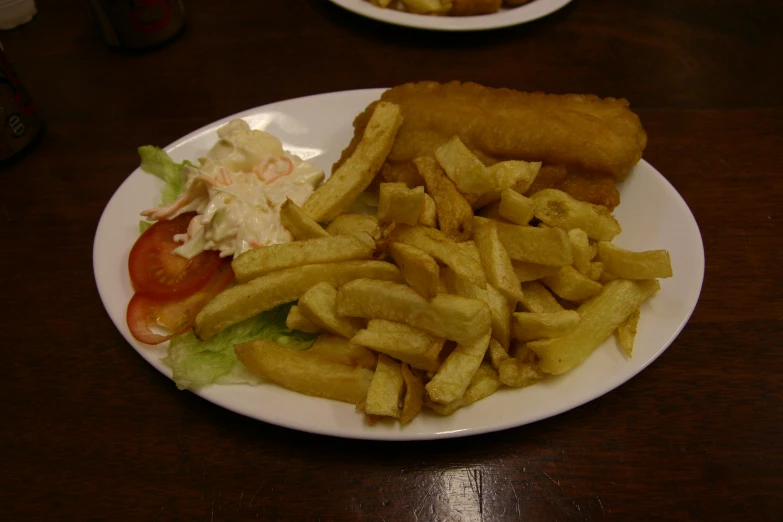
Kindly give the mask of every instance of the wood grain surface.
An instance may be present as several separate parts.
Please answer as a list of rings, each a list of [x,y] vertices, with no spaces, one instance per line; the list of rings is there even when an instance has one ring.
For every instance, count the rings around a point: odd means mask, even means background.
[[[0,34],[5,49],[39,107],[47,126],[45,137],[29,153],[0,167],[0,465],[0,520],[381,520],[427,521],[586,520],[783,520],[783,83],[783,3],[777,0],[639,0],[576,0],[557,13],[530,24],[484,33],[450,34],[407,29],[368,20],[322,0],[186,0],[187,29],[179,39],[152,53],[118,55],[103,43],[84,0],[38,0],[39,14],[27,25]],[[248,108],[299,96],[357,88],[381,87],[422,79],[476,81],[487,85],[553,92],[582,92],[629,98],[650,136],[645,156],[682,194],[699,222],[706,251],[706,275],[701,299],[686,329],[656,362],[622,387],[580,408],[528,426],[466,439],[411,443],[360,442],[299,433],[236,415],[175,387],[126,344],[103,309],[93,280],[91,242],[106,201],[138,163],[136,146],[148,143],[164,145],[209,122]]]

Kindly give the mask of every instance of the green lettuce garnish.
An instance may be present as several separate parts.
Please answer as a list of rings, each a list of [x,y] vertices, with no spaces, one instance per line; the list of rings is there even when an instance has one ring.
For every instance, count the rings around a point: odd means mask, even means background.
[[[179,389],[191,389],[214,383],[222,384],[233,383],[260,383],[260,378],[251,373],[237,358],[234,352],[234,345],[255,339],[264,338],[285,345],[300,349],[308,348],[318,335],[289,330],[285,324],[286,318],[293,303],[288,303],[253,317],[226,329],[204,342],[198,341],[191,331],[170,340],[167,357],[162,360],[172,368],[174,381]]]
[[[184,187],[184,180],[180,173],[185,165],[193,165],[188,160],[181,163],[175,163],[164,150],[154,146],[148,145],[138,147],[138,152],[141,158],[141,169],[146,172],[154,175],[163,180],[165,184],[162,190],[162,205],[166,205],[172,203],[182,191]]]

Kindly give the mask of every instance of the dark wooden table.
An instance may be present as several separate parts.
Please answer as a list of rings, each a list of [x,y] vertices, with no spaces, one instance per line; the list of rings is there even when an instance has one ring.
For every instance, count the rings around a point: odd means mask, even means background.
[[[111,52],[103,43],[83,0],[38,0],[40,13],[30,24],[0,34],[4,46],[38,105],[49,129],[37,148],[0,170],[0,346],[0,520],[590,520],[783,520],[783,228],[783,36],[783,5],[780,1],[577,0],[556,14],[527,25],[485,33],[449,34],[411,30],[372,22],[321,0],[187,1],[187,32],[171,45],[147,54],[124,56]],[[592,93],[629,98],[650,136],[645,155],[681,193],[698,219],[706,250],[706,277],[700,302],[682,334],[654,364],[622,387],[580,408],[532,425],[472,438],[416,443],[361,442],[300,433],[232,414],[174,386],[133,351],[111,323],[100,302],[93,278],[91,251],[96,224],[110,195],[137,165],[136,147],[143,143],[164,144],[221,117],[269,102],[324,92],[391,85],[419,79],[461,79],[525,90]]]

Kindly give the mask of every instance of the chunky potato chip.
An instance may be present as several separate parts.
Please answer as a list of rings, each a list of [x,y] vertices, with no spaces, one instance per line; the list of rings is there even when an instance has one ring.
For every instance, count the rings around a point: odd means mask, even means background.
[[[605,241],[610,241],[621,232],[621,227],[610,211],[605,207],[578,200],[566,193],[556,189],[546,189],[535,193],[531,197],[535,204],[535,216],[543,222],[551,226],[558,227],[568,230],[576,228],[584,230],[590,238]]]
[[[429,398],[435,402],[447,404],[459,399],[463,396],[480,365],[489,346],[491,332],[487,331],[485,335],[479,339],[467,344],[460,344],[450,353],[437,372],[425,386]]]
[[[226,328],[241,321],[282,304],[298,300],[311,287],[321,282],[325,282],[337,287],[348,281],[359,278],[374,278],[392,281],[403,281],[398,268],[390,263],[379,261],[345,261],[343,262],[300,266],[271,273],[254,279],[248,282],[228,288],[211,300],[195,317],[194,332],[199,339],[205,340]]]
[[[519,302],[524,308],[530,312],[535,312],[540,313],[561,311],[563,308],[549,291],[539,281],[533,281],[522,284],[523,294],[523,299]]]
[[[554,266],[544,265],[522,261],[512,261],[512,265],[516,275],[520,282],[523,283],[531,281],[535,281],[547,276],[553,275],[559,272],[560,267]]]
[[[470,204],[433,158],[429,157],[421,157],[413,161],[426,184],[427,192],[435,202],[437,218],[441,232],[450,238],[459,241],[467,239],[471,236],[472,230],[473,210]]]
[[[513,314],[512,329],[512,336],[519,341],[528,341],[546,338],[550,338],[562,336],[576,328],[579,322],[579,316],[578,312],[571,310],[561,310],[563,311],[544,313],[520,312]]]
[[[298,306],[294,305],[289,310],[286,320],[286,327],[290,330],[296,330],[308,333],[318,333],[322,331],[322,328],[303,316]]]
[[[557,228],[544,228],[497,223],[499,237],[511,259],[514,260],[554,266],[566,266],[573,264],[573,257],[571,244],[567,234],[564,230]]]
[[[495,187],[471,201],[473,208],[480,208],[492,202],[500,200],[505,190],[510,190],[520,194],[526,192],[535,179],[541,167],[541,162],[530,162],[514,160],[510,160],[497,163],[487,168],[487,172],[493,181]]]
[[[364,327],[363,321],[357,319],[338,315],[336,309],[336,302],[337,290],[327,282],[320,282],[309,289],[301,296],[298,302],[298,306],[302,314],[313,323],[330,332],[350,339],[353,335]]]
[[[328,333],[321,333],[308,350],[311,354],[316,354],[323,358],[348,365],[355,365],[374,370],[376,364],[377,358],[374,352],[362,346],[353,343],[349,340],[341,336]]]
[[[336,236],[361,234],[363,232],[368,233],[377,243],[381,238],[381,232],[377,217],[363,214],[342,214],[338,216],[327,225],[326,230],[329,234]]]
[[[316,222],[329,222],[348,208],[363,190],[368,187],[379,171],[392,147],[396,134],[403,121],[399,106],[392,103],[381,101],[376,106],[364,131],[364,135],[351,155],[329,178],[325,183],[316,189],[301,209]]]
[[[462,397],[448,404],[440,404],[430,400],[426,402],[427,407],[441,415],[451,415],[458,409],[469,405],[493,394],[502,386],[497,373],[490,365],[484,362],[480,366]]]
[[[435,229],[424,227],[411,227],[404,225],[397,225],[391,235],[391,241],[404,243],[424,251],[434,258],[450,267],[461,277],[483,288],[487,284],[486,276],[479,260],[472,257],[465,253],[460,245],[447,237],[441,232]]]
[[[647,280],[637,281],[618,279],[606,284],[599,295],[583,303],[578,309],[580,321],[577,327],[564,336],[536,341],[528,343],[529,348],[539,356],[539,367],[544,371],[551,374],[561,374],[575,367],[591,354],[624,321],[648,298],[660,289],[658,280]]]
[[[505,348],[509,347],[511,327],[511,305],[503,294],[492,285],[488,285],[483,289],[459,277],[451,269],[445,268],[441,272],[447,290],[463,297],[481,300],[487,304],[490,311],[492,336]]]
[[[440,364],[439,355],[445,343],[445,339],[437,337],[404,323],[372,318],[368,323],[366,328],[356,333],[351,340],[352,343],[367,347],[407,363],[414,367],[425,371],[436,372]]]
[[[410,369],[408,365],[403,363],[401,367],[404,384],[404,396],[403,403],[399,420],[402,425],[404,425],[411,421],[422,409],[424,397],[424,387],[422,382]]]
[[[644,279],[667,278],[673,275],[669,252],[665,250],[653,250],[641,252],[635,252],[618,247],[608,242],[603,241],[599,243],[599,257],[603,265],[604,270],[618,277],[626,279]]]
[[[365,399],[373,376],[373,372],[360,366],[342,364],[321,357],[307,350],[300,350],[278,344],[265,339],[259,339],[234,346],[237,358],[252,372],[287,389],[303,394],[356,404]]]
[[[280,217],[282,225],[291,233],[296,240],[303,240],[328,236],[331,235],[316,222],[307,215],[291,200],[287,199],[280,208]]]
[[[434,227],[438,227],[437,216],[437,209],[435,201],[429,194],[425,193],[424,196],[424,201],[419,218],[418,224],[422,226]]]
[[[239,283],[245,282],[270,272],[302,265],[354,260],[363,260],[370,259],[375,249],[375,242],[370,235],[362,232],[355,235],[343,236],[329,236],[281,244],[272,245],[257,249],[250,250],[240,255],[232,261],[232,268]]]
[[[632,356],[635,339],[640,318],[640,308],[636,308],[627,319],[618,326],[617,333],[618,342],[626,355],[630,358]]]
[[[403,183],[382,183],[380,186],[380,193],[378,211],[378,218],[380,222],[394,222],[412,225],[417,225],[424,205],[424,187],[409,188]]]
[[[403,243],[391,242],[388,247],[388,251],[395,263],[400,269],[407,283],[427,299],[434,297],[439,290],[440,282],[439,275],[440,269],[435,259],[425,252],[412,246]]]
[[[379,354],[377,364],[367,394],[364,406],[366,414],[399,418],[401,412],[400,403],[404,389],[404,383],[399,362],[383,354]]]
[[[502,361],[498,368],[499,380],[504,384],[511,387],[519,388],[529,386],[540,381],[545,375],[534,363],[521,361],[512,357]]]
[[[534,216],[534,204],[533,200],[524,196],[515,190],[506,189],[501,192],[500,199],[498,206],[498,215],[518,225],[528,225]]]
[[[439,294],[429,302],[411,288],[405,285],[367,279],[360,279],[345,284],[338,289],[337,310],[342,315],[372,319],[385,319],[391,321],[403,322],[436,336],[464,343],[470,343],[490,331],[490,314],[487,305],[482,301],[445,294]]]
[[[474,220],[474,239],[488,282],[504,294],[510,303],[515,303],[523,298],[520,282],[515,273],[509,257],[498,236],[496,222],[485,218],[477,217]]]
[[[576,302],[580,302],[596,295],[601,291],[602,285],[580,273],[576,269],[571,266],[562,267],[558,273],[551,276],[544,277],[542,280],[552,292],[564,299]]]

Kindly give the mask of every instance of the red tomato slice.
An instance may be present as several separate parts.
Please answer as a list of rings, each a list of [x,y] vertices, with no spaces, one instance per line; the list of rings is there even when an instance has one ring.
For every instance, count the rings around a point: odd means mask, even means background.
[[[225,260],[219,266],[213,278],[199,291],[185,298],[171,301],[161,300],[140,292],[135,293],[130,301],[127,309],[126,318],[130,331],[134,338],[143,343],[152,345],[161,343],[192,328],[196,315],[212,298],[220,292],[235,278],[229,261]],[[151,326],[161,327],[171,332],[165,336],[151,331]]]
[[[172,252],[181,244],[173,240],[174,235],[186,233],[190,220],[197,214],[188,212],[168,221],[160,221],[154,224],[140,236],[132,248],[129,257],[129,272],[132,283],[136,291],[150,297],[167,300],[187,296],[201,289],[210,279],[221,264],[222,260],[216,251],[205,251],[189,260]]]

